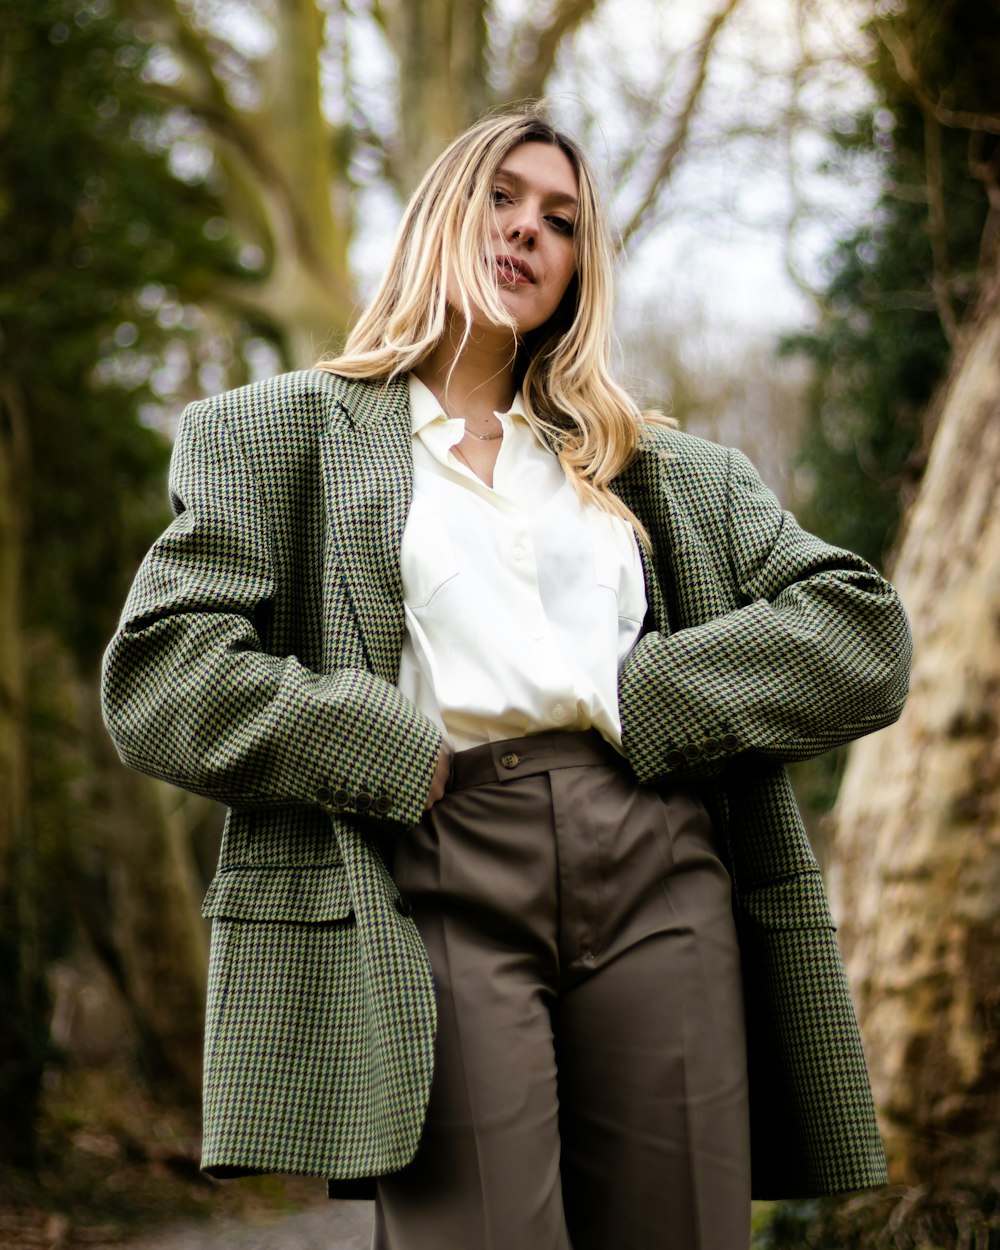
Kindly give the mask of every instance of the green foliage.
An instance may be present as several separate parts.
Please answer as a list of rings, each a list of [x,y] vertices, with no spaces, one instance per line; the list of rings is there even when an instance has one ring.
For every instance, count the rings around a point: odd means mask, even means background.
[[[99,730],[81,695],[78,673],[92,670],[108,636],[136,563],[163,520],[167,439],[139,419],[147,407],[161,407],[152,364],[167,345],[180,343],[185,331],[167,316],[237,267],[229,245],[206,236],[205,224],[219,209],[204,183],[179,181],[170,171],[169,128],[176,116],[151,96],[141,77],[152,51],[110,0],[3,0],[0,10],[0,423],[3,452],[23,424],[27,445],[26,465],[16,492],[24,573],[23,631],[29,719],[30,828],[15,828],[0,899],[0,1015],[5,1021],[0,1059],[0,1100],[5,1110],[0,1155],[19,1166],[34,1162],[36,1116],[43,1069],[51,1061],[44,967],[70,942],[79,896],[79,861],[88,826],[83,779],[92,762],[84,748]]]
[[[877,158],[883,189],[875,218],[841,243],[830,258],[824,321],[817,333],[788,341],[787,350],[804,350],[816,364],[809,423],[800,454],[815,483],[802,515],[818,531],[882,564],[895,534],[902,500],[913,488],[923,468],[924,419],[930,400],[947,367],[951,351],[933,293],[935,268],[929,224],[926,120],[912,89],[901,81],[891,54],[873,32],[875,54],[868,71],[879,98],[875,112],[839,136],[846,172],[861,155]],[[953,109],[1000,113],[1000,8],[973,0],[907,0],[888,24],[891,32],[908,48],[928,97]],[[941,185],[946,222],[941,242],[948,255],[948,295],[960,319],[975,298],[982,236],[988,209],[987,195],[970,165],[970,149],[980,160],[995,157],[997,140],[979,137],[970,145],[970,132],[956,127],[941,129]]]
[[[85,664],[93,662],[107,637],[135,562],[163,518],[165,439],[136,418],[150,399],[148,370],[126,368],[163,345],[162,305],[150,292],[203,290],[207,278],[236,268],[225,245],[205,238],[204,223],[216,209],[204,186],[186,186],[170,174],[164,152],[147,141],[167,114],[143,89],[140,74],[150,51],[108,0],[5,0],[2,21],[4,51],[0,162],[0,318],[3,380],[27,415],[29,430],[27,608],[29,624],[56,630]],[[117,350],[123,382],[106,386],[97,381],[96,364],[107,350]]]

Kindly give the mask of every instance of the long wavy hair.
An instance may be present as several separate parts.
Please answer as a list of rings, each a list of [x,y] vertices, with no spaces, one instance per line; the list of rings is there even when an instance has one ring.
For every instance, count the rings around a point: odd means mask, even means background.
[[[526,418],[548,439],[580,497],[629,522],[648,541],[641,523],[608,487],[636,454],[643,423],[674,424],[656,412],[642,412],[611,375],[614,249],[589,162],[575,141],[535,112],[516,112],[487,117],[459,135],[433,164],[408,202],[384,277],[374,297],[357,322],[339,356],[318,362],[315,367],[351,377],[388,378],[412,370],[436,347],[449,325],[448,286],[465,327],[458,351],[471,335],[475,309],[498,325],[515,325],[500,300],[491,242],[494,179],[506,155],[524,142],[541,142],[557,146],[569,159],[578,181],[578,207],[574,229],[576,271],[557,310],[546,323],[515,341],[514,376],[523,393]]]

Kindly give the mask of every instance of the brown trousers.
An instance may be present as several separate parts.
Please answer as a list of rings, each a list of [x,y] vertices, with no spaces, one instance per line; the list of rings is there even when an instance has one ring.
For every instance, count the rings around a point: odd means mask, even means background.
[[[455,756],[452,789],[395,848],[395,880],[411,903],[434,973],[439,1012],[434,1078],[425,1129],[413,1164],[379,1182],[373,1250],[745,1250],[749,1242],[749,1153],[745,1049],[739,956],[732,915],[730,880],[717,854],[705,807],[689,792],[640,788],[621,759],[595,732],[546,734],[479,747]]]

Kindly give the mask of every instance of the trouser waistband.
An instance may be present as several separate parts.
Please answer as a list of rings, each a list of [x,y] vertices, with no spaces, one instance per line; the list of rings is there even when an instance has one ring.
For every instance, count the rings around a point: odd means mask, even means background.
[[[610,766],[625,771],[630,771],[624,757],[594,729],[576,732],[554,731],[489,743],[458,752],[454,755],[448,790],[457,791],[498,781],[507,781],[557,769],[594,765]]]

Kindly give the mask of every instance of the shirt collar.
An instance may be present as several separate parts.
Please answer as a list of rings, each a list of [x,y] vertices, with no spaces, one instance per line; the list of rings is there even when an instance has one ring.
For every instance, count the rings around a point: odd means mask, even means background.
[[[411,433],[416,437],[426,426],[439,419],[448,419],[435,395],[414,373],[408,375],[409,391],[409,400],[411,419]],[[526,422],[523,411],[524,403],[522,394],[519,390],[506,414],[497,415],[507,415]]]

